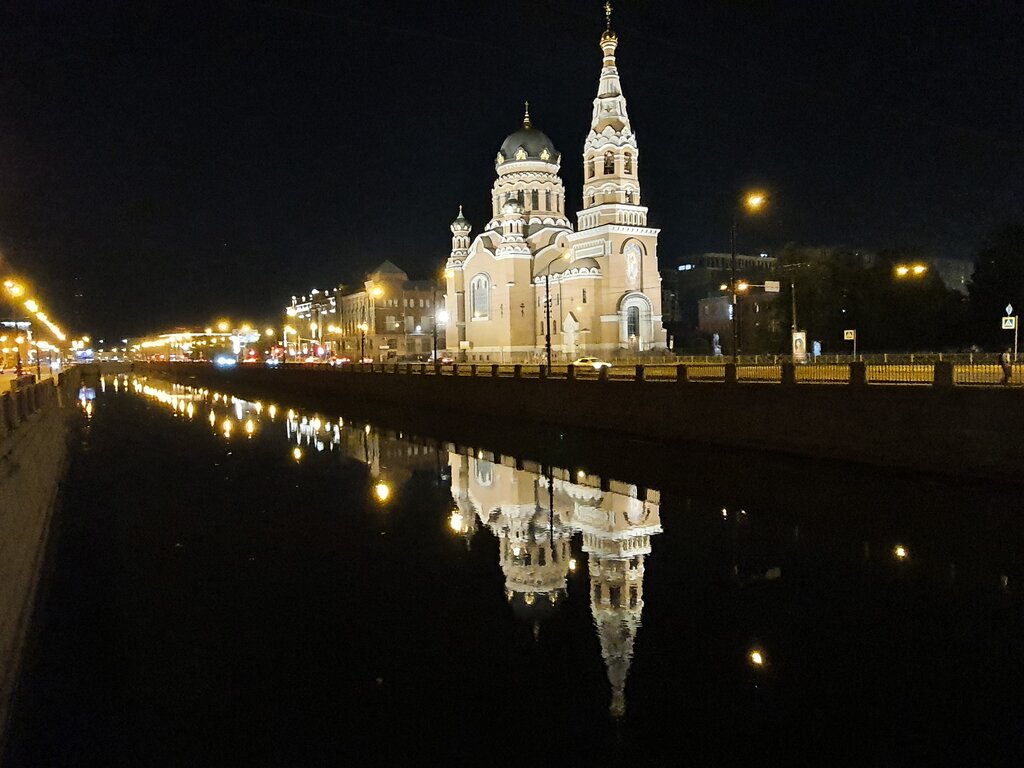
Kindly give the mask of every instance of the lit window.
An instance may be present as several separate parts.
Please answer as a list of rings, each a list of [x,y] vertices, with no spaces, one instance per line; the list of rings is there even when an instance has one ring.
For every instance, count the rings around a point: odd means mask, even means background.
[[[489,280],[487,276],[483,274],[478,274],[471,282],[471,309],[473,319],[485,319],[489,318],[490,305],[490,289]]]

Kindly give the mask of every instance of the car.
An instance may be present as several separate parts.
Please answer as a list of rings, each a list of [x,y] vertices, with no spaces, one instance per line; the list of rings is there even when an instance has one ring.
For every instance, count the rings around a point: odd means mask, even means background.
[[[347,357],[332,357],[329,361],[330,365],[334,366],[338,366],[345,365],[351,363],[351,358]]]
[[[608,368],[612,367],[612,364],[595,357],[581,357],[572,362],[571,365],[575,366],[584,367],[588,366],[598,370],[602,368]]]

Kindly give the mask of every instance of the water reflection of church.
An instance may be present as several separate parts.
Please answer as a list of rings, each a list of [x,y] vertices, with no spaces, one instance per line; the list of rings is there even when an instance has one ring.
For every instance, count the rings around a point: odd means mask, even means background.
[[[612,690],[610,710],[616,717],[625,713],[625,686],[643,608],[644,558],[651,550],[651,537],[661,532],[659,492],[650,490],[640,495],[636,486],[555,469],[545,475],[540,467],[527,465],[517,470],[515,459],[503,458],[498,463],[485,454],[474,456],[449,453],[452,476],[452,495],[456,505],[451,527],[468,537],[475,533],[478,521],[498,537],[500,565],[505,576],[506,597],[516,614],[536,626],[566,597],[568,573],[577,566],[571,550],[571,538],[579,531],[588,561],[591,610]]]

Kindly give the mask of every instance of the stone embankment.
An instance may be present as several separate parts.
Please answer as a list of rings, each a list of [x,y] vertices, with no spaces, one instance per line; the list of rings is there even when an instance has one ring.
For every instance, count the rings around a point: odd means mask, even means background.
[[[1021,391],[1012,388],[982,387],[869,385],[855,379],[848,385],[816,384],[721,382],[523,378],[488,375],[423,375],[418,368],[376,367],[369,371],[294,366],[272,369],[257,366],[220,369],[197,363],[136,364],[135,369],[187,383],[256,398],[305,398],[376,408],[382,413],[413,415],[421,424],[432,417],[440,424],[495,424],[502,420],[598,431],[612,441],[628,437],[660,442],[713,445],[1021,483],[1024,479],[1024,410]]]
[[[68,418],[82,376],[78,368],[61,373],[57,379],[18,388],[0,395],[0,745],[7,721],[12,695],[16,684],[23,647],[33,610],[36,592],[45,557],[51,522],[66,464]]]

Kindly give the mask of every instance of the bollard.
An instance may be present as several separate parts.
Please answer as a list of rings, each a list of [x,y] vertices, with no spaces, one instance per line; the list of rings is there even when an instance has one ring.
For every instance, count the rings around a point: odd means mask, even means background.
[[[576,379],[576,365],[570,364],[567,368],[566,378],[571,381]]]
[[[459,375],[460,365],[459,363],[453,363],[452,366],[452,374],[453,376],[457,376]]]
[[[737,371],[737,364],[730,362],[725,364],[725,374],[724,381],[728,384],[736,384],[738,380]]]
[[[954,386],[954,368],[952,363],[948,361],[941,361],[934,364],[933,385],[937,387],[950,387]]]
[[[472,377],[476,377],[478,372],[478,368],[477,364],[471,364],[470,369],[470,376]]]
[[[688,366],[685,364],[677,365],[676,378],[677,383],[689,383]]]
[[[538,374],[540,379],[548,379],[548,369],[546,364],[542,364],[539,366],[539,370]]]
[[[635,365],[635,381],[640,382],[644,382],[646,379],[645,366],[641,364]]]
[[[854,361],[849,364],[849,384],[857,386],[866,385],[867,383],[866,364],[862,361]]]
[[[598,371],[598,381],[608,381],[609,377],[609,368],[606,366],[601,366]]]
[[[781,384],[791,385],[796,384],[796,367],[794,363],[790,362],[783,362],[781,368]]]
[[[491,364],[491,376],[495,378],[499,376],[499,364]]]
[[[522,364],[515,364],[513,370],[513,377],[517,379],[522,378]]]
[[[418,371],[420,375],[424,375],[426,370],[426,364],[424,363],[420,363],[419,365],[419,369]]]
[[[433,368],[434,368],[433,372],[435,376],[442,376],[442,364],[439,362],[435,362]]]

